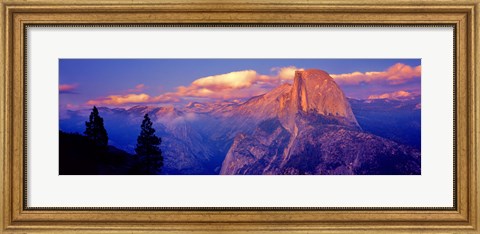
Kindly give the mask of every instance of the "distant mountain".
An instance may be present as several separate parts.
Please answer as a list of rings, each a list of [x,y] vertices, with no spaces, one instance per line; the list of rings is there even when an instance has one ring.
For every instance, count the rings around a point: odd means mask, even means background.
[[[136,106],[129,108],[98,108],[103,119],[110,139],[109,144],[133,154],[143,115],[148,113],[154,124],[157,136],[162,138],[161,147],[165,161],[162,173],[167,174],[341,174],[420,174],[420,97],[406,100],[392,100],[386,99],[364,100],[347,99],[341,89],[325,71],[311,69],[296,72],[292,84],[283,84],[269,92],[246,100],[240,100],[216,102],[192,102],[183,107],[163,106]],[[70,110],[61,116],[60,127],[61,131],[83,133],[90,110]]]
[[[357,120],[364,131],[395,141],[402,144],[408,145],[420,150],[421,146],[421,99],[419,95],[406,99],[386,99],[364,100],[349,99],[353,112],[355,115]]]
[[[140,106],[135,106],[128,109],[112,109],[103,107],[99,108],[99,113],[103,117],[105,126],[109,136],[109,144],[113,145],[130,153],[134,153],[137,138],[140,132],[140,127],[144,114],[148,113],[154,124],[153,125],[156,130],[156,135],[162,138],[161,148],[163,152],[164,160],[164,169],[161,171],[165,174],[214,174],[215,170],[214,166],[219,167],[224,157],[224,153],[215,147],[209,136],[202,132],[202,128],[206,128],[214,126],[216,121],[212,120],[201,113],[192,113],[176,109],[172,106],[164,107]],[[85,126],[85,122],[88,118],[89,110],[83,111],[69,111],[66,118],[60,119],[60,130],[67,132],[72,132],[83,133]]]

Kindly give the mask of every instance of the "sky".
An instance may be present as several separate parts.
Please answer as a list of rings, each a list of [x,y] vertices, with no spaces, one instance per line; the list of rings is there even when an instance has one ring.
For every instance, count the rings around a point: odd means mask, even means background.
[[[284,83],[292,83],[295,70],[312,69],[318,69],[326,71],[342,89],[347,97],[358,99],[403,98],[420,94],[421,76],[421,59],[416,59],[59,59],[59,81],[60,109],[81,109],[90,108],[94,105],[112,107],[129,107],[140,104],[151,105],[182,105],[191,101],[219,101],[240,99],[244,100],[267,92]]]

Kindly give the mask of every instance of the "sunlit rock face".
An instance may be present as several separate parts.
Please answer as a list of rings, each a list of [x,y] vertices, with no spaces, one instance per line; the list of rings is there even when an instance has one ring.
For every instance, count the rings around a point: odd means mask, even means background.
[[[281,96],[278,107],[279,111],[278,115],[283,126],[290,132],[295,134],[296,130],[295,119],[298,113],[305,113],[321,115],[327,118],[334,119],[339,124],[359,127],[348,101],[343,92],[329,75],[325,71],[313,69],[302,71],[296,71],[295,74],[293,85],[290,91]]]
[[[352,111],[347,99],[342,91],[331,77],[325,71],[313,69],[302,71],[296,71],[292,88],[289,94],[282,97],[280,109],[286,111],[286,115],[294,115],[299,112],[320,114],[327,116],[332,116],[342,118],[348,123],[359,126]]]

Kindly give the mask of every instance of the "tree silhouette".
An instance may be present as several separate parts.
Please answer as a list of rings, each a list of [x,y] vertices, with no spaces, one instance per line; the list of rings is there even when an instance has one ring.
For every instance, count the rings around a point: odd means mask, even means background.
[[[162,153],[159,147],[161,143],[161,139],[155,135],[155,130],[152,126],[152,123],[147,113],[145,115],[141,125],[141,130],[140,134],[137,139],[137,144],[135,150],[139,158],[140,164],[140,173],[145,174],[155,174],[160,173],[161,168],[163,165],[163,158]]]
[[[107,132],[104,127],[104,125],[103,118],[99,116],[99,114],[98,109],[94,106],[92,111],[89,117],[89,121],[85,121],[86,127],[86,129],[84,133],[90,141],[92,141],[95,145],[96,146],[100,148],[106,148],[108,144],[108,136]]]

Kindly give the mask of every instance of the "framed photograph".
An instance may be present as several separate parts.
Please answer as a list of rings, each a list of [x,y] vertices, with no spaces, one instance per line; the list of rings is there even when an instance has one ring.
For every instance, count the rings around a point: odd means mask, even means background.
[[[41,1],[2,1],[2,40],[1,131],[2,158],[0,167],[1,183],[2,232],[186,232],[401,232],[479,232],[478,113],[479,0],[402,2],[352,1],[337,3],[326,1],[227,1],[138,1],[69,1],[60,3],[47,0]]]

